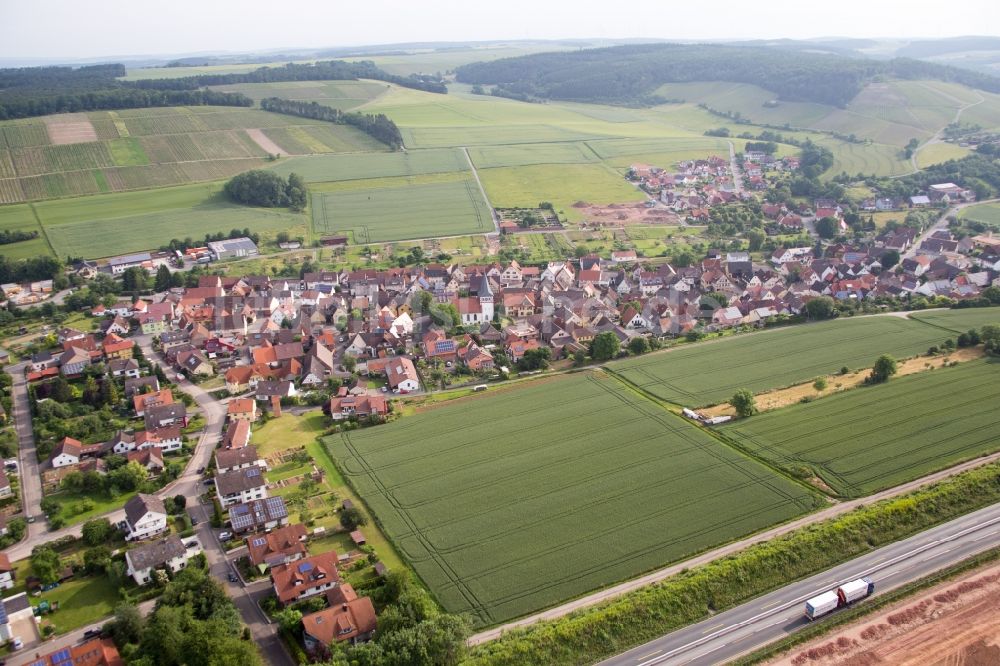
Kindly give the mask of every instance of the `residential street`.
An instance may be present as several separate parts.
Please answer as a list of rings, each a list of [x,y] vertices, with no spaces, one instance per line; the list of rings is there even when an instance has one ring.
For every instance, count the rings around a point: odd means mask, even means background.
[[[279,666],[292,666],[293,662],[278,637],[276,625],[270,624],[256,602],[267,594],[269,586],[258,584],[251,591],[239,583],[228,583],[227,576],[231,569],[217,536],[210,523],[212,512],[211,505],[195,503],[203,491],[202,477],[197,470],[208,465],[221,436],[226,414],[226,406],[195,384],[182,379],[178,384],[179,389],[192,396],[204,415],[206,424],[190,461],[180,477],[159,491],[157,495],[166,498],[181,494],[189,498],[188,511],[198,522],[196,532],[204,548],[210,571],[220,582],[239,610],[267,663]],[[76,525],[49,532],[39,505],[42,494],[34,443],[27,389],[23,371],[25,363],[9,368],[14,377],[14,416],[19,439],[19,450],[22,484],[28,515],[36,516],[36,521],[28,525],[27,538],[5,551],[12,561],[29,557],[34,546],[67,535],[80,536],[82,525]],[[73,632],[45,645],[44,651],[48,652],[81,640],[85,630],[102,626],[107,618],[94,625]],[[148,360],[159,362],[158,354],[153,350],[151,336],[133,337]],[[102,515],[114,523],[124,520],[124,510],[118,510]],[[34,652],[16,656],[17,661],[7,660],[13,664],[27,663]],[[153,609],[154,601],[139,606],[147,613]]]

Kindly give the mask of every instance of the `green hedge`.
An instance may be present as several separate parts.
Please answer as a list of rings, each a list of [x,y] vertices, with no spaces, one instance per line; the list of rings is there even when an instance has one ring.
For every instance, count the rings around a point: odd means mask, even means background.
[[[1000,500],[1000,464],[990,464],[912,493],[857,509],[841,517],[812,525],[622,596],[608,602],[561,618],[513,631],[496,640],[474,647],[465,663],[477,666],[536,664],[588,664],[619,653],[681,627],[707,618],[710,612],[723,610],[884,545]]]

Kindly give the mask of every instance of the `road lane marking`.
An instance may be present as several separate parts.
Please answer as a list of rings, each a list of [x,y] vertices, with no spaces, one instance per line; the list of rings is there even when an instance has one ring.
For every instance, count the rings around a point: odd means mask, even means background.
[[[717,629],[722,627],[725,626],[725,623],[722,623],[706,629],[702,632],[702,634],[706,634]]]
[[[663,650],[656,650],[647,654],[637,658],[637,659],[641,661],[660,653]]]
[[[778,604],[783,603],[779,600],[764,605],[759,607],[759,609],[763,610],[769,608]]]

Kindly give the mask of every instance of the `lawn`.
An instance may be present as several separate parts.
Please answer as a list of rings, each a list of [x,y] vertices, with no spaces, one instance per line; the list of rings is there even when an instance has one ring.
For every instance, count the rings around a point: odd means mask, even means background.
[[[470,614],[477,626],[491,626],[636,575],[808,511],[818,502],[811,492],[717,442],[698,427],[661,409],[610,377],[595,373],[581,373],[534,382],[451,402],[382,426],[332,435],[324,440],[348,481],[357,490],[401,552],[447,611]]]
[[[289,414],[277,419],[271,419],[264,425],[253,424],[251,443],[257,447],[258,452],[262,458],[266,458],[272,454],[291,448],[300,447],[314,441],[317,435],[322,432],[325,424],[323,415],[317,412],[313,412],[303,416],[297,416]]]
[[[270,209],[242,206],[230,202],[221,191],[221,184],[210,183],[167,188],[152,191],[120,193],[37,203],[34,207],[58,256],[79,256],[95,258],[151,249],[168,244],[171,239],[203,238],[205,234],[246,228],[270,237],[283,229],[295,235],[308,235],[308,217],[282,209]]]
[[[74,525],[115,510],[121,509],[124,505],[135,493],[124,493],[113,499],[109,497],[104,493],[93,493],[61,491],[48,496],[59,503],[60,507],[57,515],[64,519],[66,525]],[[84,501],[89,499],[93,506],[86,510],[82,510]]]
[[[887,353],[901,358],[920,353],[954,335],[938,327],[893,316],[873,316],[802,325],[701,343],[613,363],[608,367],[626,380],[662,399],[690,407],[699,407],[728,400],[737,389],[746,388],[755,393],[791,385],[821,375],[834,373],[844,366],[855,369],[871,365],[880,354]],[[950,311],[939,314],[943,322],[959,321],[963,311]]]
[[[313,226],[318,235],[350,232],[356,244],[475,233],[488,233],[494,231],[490,210],[470,173],[439,174],[435,182],[400,179],[384,179],[373,181],[351,181],[351,189],[317,192],[312,195]]]
[[[573,205],[580,201],[600,205],[641,201],[647,197],[611,168],[602,164],[567,164],[563,165],[540,165],[479,169],[479,174],[491,203],[497,207],[534,207],[544,201],[552,202],[563,215],[571,221],[579,221],[580,215]]]
[[[885,385],[853,389],[812,403],[796,405],[735,422],[722,428],[723,433],[750,451],[789,469],[806,465],[841,495],[857,497],[894,486],[971,458],[1000,449],[1000,411],[993,407],[1000,398],[1000,364],[984,360],[892,379]]]
[[[99,621],[111,615],[115,606],[122,600],[108,577],[104,575],[86,576],[79,574],[71,580],[37,597],[29,595],[32,606],[37,606],[43,601],[48,601],[54,605],[58,602],[59,610],[43,617],[55,626],[58,634],[63,634]],[[30,561],[26,559],[15,563],[16,577],[15,587],[4,593],[8,596],[25,591],[24,583],[30,572]]]

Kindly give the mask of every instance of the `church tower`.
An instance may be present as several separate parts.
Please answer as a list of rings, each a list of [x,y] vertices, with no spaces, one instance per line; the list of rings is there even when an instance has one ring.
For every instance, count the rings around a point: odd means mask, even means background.
[[[492,321],[494,314],[494,296],[488,278],[485,274],[482,276],[478,291],[478,297],[483,318],[487,322]]]

